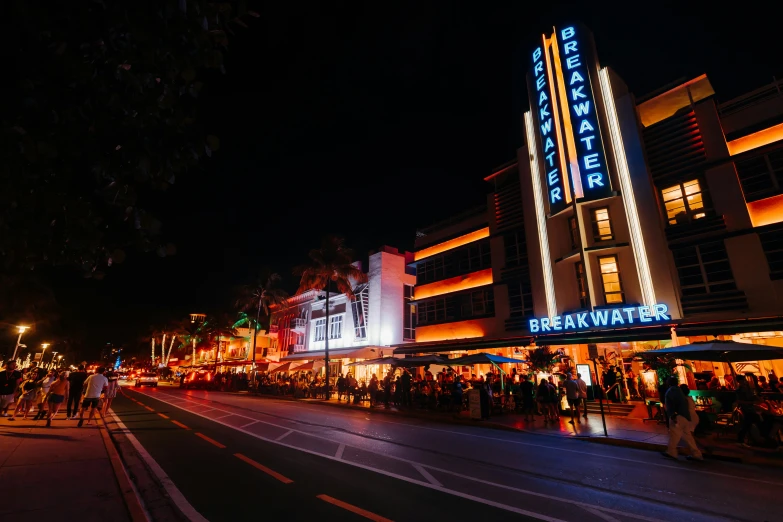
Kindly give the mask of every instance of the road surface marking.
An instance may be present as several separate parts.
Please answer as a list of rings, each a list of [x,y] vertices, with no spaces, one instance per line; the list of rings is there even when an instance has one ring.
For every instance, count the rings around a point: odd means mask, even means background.
[[[245,433],[259,439],[293,449],[385,475],[408,482],[417,484],[498,508],[543,520],[559,520],[542,514],[530,512],[508,505],[492,501],[426,482],[413,479],[377,468],[330,456],[283,442],[274,440],[220,421],[216,421],[197,412],[192,412],[185,410],[194,415],[198,415],[228,427]],[[586,507],[649,522],[656,522],[660,519],[646,517],[639,514],[615,510],[592,504],[583,503],[565,498],[548,495],[532,491],[515,488],[498,483],[475,478],[470,476],[403,458],[371,451],[369,452],[413,465],[417,464],[427,468],[476,482],[518,492],[524,494],[546,498],[582,507]],[[474,437],[496,440],[524,445],[559,450],[549,446],[514,441],[492,437],[478,435]],[[333,439],[294,429],[295,432],[314,438],[334,443]],[[618,460],[649,464],[645,461],[614,457]],[[257,421],[261,423],[285,429],[290,428],[264,421]],[[614,491],[596,488],[603,493],[611,495],[618,495]],[[685,510],[691,510],[689,506],[675,505],[674,509]],[[433,428],[425,428],[436,431],[441,431],[461,435],[461,433]],[[587,454],[591,453],[572,450],[562,450],[568,452]],[[747,479],[777,485],[781,484],[755,479]],[[726,474],[714,472],[707,473],[721,476],[731,476]],[[557,477],[544,477],[548,480],[558,481]],[[684,468],[678,466],[664,466],[680,470]],[[513,469],[514,473],[525,473],[524,470]],[[419,451],[430,451],[424,448],[413,448]],[[359,434],[348,432],[352,435],[363,437]],[[601,454],[591,454],[595,456],[605,457]],[[645,501],[650,501],[642,498],[635,497]],[[382,441],[388,443],[395,444],[390,441]],[[365,449],[357,448],[363,451],[370,451]],[[251,418],[235,414],[240,417]],[[688,467],[689,472],[693,471]],[[167,402],[156,398],[162,402]]]
[[[335,459],[340,460],[341,460],[345,449],[345,444],[340,444],[337,450],[335,455]]]
[[[595,509],[584,507],[586,511],[608,522],[620,522],[620,520],[616,518],[610,516],[604,513],[597,509]]]
[[[348,503],[339,500],[327,495],[322,494],[315,497],[319,499],[364,517],[375,522],[392,522],[391,520],[358,507]]]
[[[282,440],[295,431],[293,430],[289,430],[288,432],[284,433],[275,439],[276,441],[280,441]]]
[[[226,448],[226,446],[203,434],[195,431],[195,435],[210,443],[217,447],[222,449]]]
[[[191,429],[187,426],[175,420],[171,420],[172,423],[181,428],[186,430],[190,430]]]
[[[240,426],[241,429],[243,429],[254,424],[258,423],[260,421],[253,421],[244,425]]]
[[[165,419],[169,419],[169,417],[164,414],[160,413],[158,413],[159,416]]]
[[[144,408],[152,412],[156,411],[152,408],[147,406],[143,406],[146,407]]]
[[[214,418],[215,420],[220,419],[234,415],[231,413],[227,413],[229,414],[219,416]]]
[[[117,416],[110,410],[110,414],[116,423],[123,431],[125,435],[145,462],[149,468],[156,476],[159,481],[175,504],[183,514],[187,520],[195,522],[208,522],[187,500],[171,479]]]
[[[276,472],[240,453],[235,453],[234,456],[278,480],[283,483],[288,484],[293,483],[293,480],[290,479],[281,474]]]
[[[439,481],[431,474],[421,465],[417,464],[413,464],[413,467],[429,482],[434,485],[442,487],[444,485]]]

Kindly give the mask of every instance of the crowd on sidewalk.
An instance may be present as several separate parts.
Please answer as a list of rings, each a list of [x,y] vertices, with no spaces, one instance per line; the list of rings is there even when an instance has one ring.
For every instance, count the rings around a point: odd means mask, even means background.
[[[34,420],[46,420],[46,427],[50,426],[64,404],[66,416],[64,420],[76,420],[78,415],[78,428],[84,424],[84,415],[88,412],[87,425],[91,425],[93,420],[97,414],[104,415],[109,409],[118,389],[118,375],[114,372],[107,372],[102,367],[92,374],[88,374],[82,364],[73,372],[61,369],[44,369],[35,362],[23,370],[16,370],[16,361],[8,361],[0,373],[0,417],[12,422],[20,415],[24,421],[30,416]]]

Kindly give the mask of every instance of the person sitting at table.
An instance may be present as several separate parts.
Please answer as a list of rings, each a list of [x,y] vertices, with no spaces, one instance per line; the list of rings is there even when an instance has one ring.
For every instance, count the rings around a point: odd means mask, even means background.
[[[720,382],[717,376],[713,376],[707,385],[707,389],[710,390],[718,390],[722,387],[721,386]]]
[[[769,391],[775,393],[781,393],[781,389],[778,378],[775,374],[771,373],[769,375]]]

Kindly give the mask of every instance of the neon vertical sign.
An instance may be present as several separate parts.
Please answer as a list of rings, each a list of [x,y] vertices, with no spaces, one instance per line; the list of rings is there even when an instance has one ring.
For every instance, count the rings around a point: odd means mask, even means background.
[[[535,92],[536,106],[537,110],[533,111],[536,116],[537,125],[543,152],[541,165],[543,166],[547,187],[547,197],[550,213],[555,214],[564,209],[570,201],[570,195],[566,180],[563,174],[561,147],[559,136],[559,122],[557,116],[557,104],[554,94],[546,38],[543,38],[543,45],[535,49],[532,54],[533,67],[531,92]]]
[[[610,196],[612,192],[608,171],[608,166],[603,146],[596,107],[591,82],[590,67],[594,66],[592,52],[577,26],[570,26],[556,31],[559,51],[560,65],[562,69],[567,97],[568,108],[572,123],[572,129],[583,192],[585,199],[597,199]]]

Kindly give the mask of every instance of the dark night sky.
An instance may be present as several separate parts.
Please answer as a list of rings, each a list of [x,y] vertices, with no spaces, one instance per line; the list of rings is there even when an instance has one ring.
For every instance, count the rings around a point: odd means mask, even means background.
[[[524,83],[530,52],[541,33],[560,23],[579,19],[594,31],[601,64],[613,67],[639,96],[681,78],[707,73],[721,101],[766,84],[781,71],[779,43],[775,17],[735,9],[721,16],[713,3],[705,10],[653,3],[578,8],[549,1],[539,13],[529,9],[528,2],[508,2],[491,9],[479,2],[469,7],[434,8],[420,3],[413,10],[368,3],[364,8],[307,10],[288,2],[272,2],[250,28],[231,42],[226,76],[211,84],[204,117],[223,145],[202,172],[176,182],[164,217],[167,236],[178,246],[177,256],[164,259],[133,253],[123,265],[112,268],[103,282],[66,278],[56,284],[64,332],[89,329],[94,343],[133,341],[151,325],[198,310],[213,311],[229,304],[233,285],[252,281],[261,265],[267,265],[294,283],[291,270],[326,233],[341,234],[361,256],[384,243],[410,250],[416,229],[484,202],[487,189],[482,179],[496,166],[512,159],[521,140],[518,121],[527,105]]]

